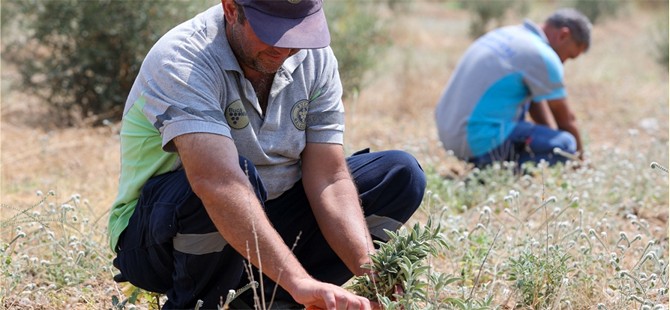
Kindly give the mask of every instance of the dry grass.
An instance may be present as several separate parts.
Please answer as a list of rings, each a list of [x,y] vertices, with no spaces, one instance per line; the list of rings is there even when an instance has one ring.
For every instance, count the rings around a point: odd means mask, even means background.
[[[464,164],[451,157],[440,147],[434,127],[433,109],[459,57],[471,41],[467,36],[467,13],[451,9],[443,2],[421,1],[396,18],[392,26],[393,47],[369,76],[369,83],[357,97],[345,103],[348,111],[347,118],[346,149],[349,153],[361,148],[370,147],[374,150],[395,148],[408,150],[415,154],[424,167],[430,167],[440,175],[461,174],[467,170]],[[634,154],[641,153],[667,167],[668,161],[668,72],[653,60],[654,47],[649,35],[657,18],[668,18],[667,13],[630,8],[618,18],[605,21],[594,28],[592,49],[583,57],[566,65],[567,85],[571,103],[575,109],[586,139],[586,147],[594,159],[605,160],[608,150]],[[49,129],[49,118],[30,95],[11,92],[11,83],[17,77],[7,67],[2,70],[1,172],[0,189],[2,220],[13,214],[10,208],[24,209],[39,201],[34,192],[55,190],[57,203],[67,201],[72,194],[80,194],[90,217],[106,224],[106,214],[115,196],[119,170],[119,149],[116,126],[97,128]],[[110,291],[117,295],[120,288],[104,274],[88,282],[85,297],[79,298],[81,287],[71,287],[37,298],[29,292],[5,300],[3,307],[58,309],[63,308],[95,309],[110,306]],[[529,15],[538,20],[551,10],[550,3],[547,7],[537,8]],[[417,214],[413,220],[425,220],[426,214]],[[509,23],[515,23],[518,19],[511,15]]]

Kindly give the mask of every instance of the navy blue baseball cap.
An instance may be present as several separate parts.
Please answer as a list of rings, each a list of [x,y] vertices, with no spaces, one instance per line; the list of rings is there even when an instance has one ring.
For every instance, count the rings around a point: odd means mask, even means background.
[[[258,38],[265,43],[274,47],[307,49],[327,47],[330,43],[330,36],[325,15],[323,9],[323,0],[234,0],[243,8],[245,16]]]

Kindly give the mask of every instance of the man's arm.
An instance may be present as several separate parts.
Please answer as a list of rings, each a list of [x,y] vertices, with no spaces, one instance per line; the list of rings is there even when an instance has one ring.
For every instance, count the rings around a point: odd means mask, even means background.
[[[246,257],[248,248],[251,263],[258,267],[262,261],[263,273],[287,290],[296,301],[306,306],[314,305],[321,308],[334,309],[370,309],[370,304],[366,299],[356,296],[337,286],[314,280],[303,268],[268,220],[245,174],[239,166],[239,158],[233,141],[226,137],[212,134],[196,133],[179,136],[173,140],[186,172],[190,185],[197,196],[201,199],[208,214],[223,237],[233,248]]]
[[[552,100],[547,101],[550,109],[556,122],[558,129],[566,131],[570,133],[575,137],[577,145],[577,153],[580,159],[583,159],[583,152],[581,140],[578,127],[577,128],[576,118],[574,114],[570,108],[565,98]]]
[[[342,146],[338,144],[308,143],[302,154],[302,178],[305,191],[319,226],[328,243],[351,271],[356,275],[361,275],[369,271],[360,268],[362,264],[370,262],[369,255],[374,249],[359,200],[357,191],[350,174],[345,160]]]
[[[537,124],[546,126],[555,129],[557,128],[556,122],[548,105],[546,101],[542,101],[538,102],[531,102],[529,109],[529,114],[532,120]]]

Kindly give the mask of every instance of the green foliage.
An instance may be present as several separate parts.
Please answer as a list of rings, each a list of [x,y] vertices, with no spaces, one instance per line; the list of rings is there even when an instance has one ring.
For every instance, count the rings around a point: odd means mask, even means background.
[[[82,120],[100,121],[104,118],[120,117],[126,97],[138,72],[143,57],[156,40],[171,27],[209,6],[218,2],[213,0],[187,1],[162,0],[146,1],[92,0],[54,0],[36,1],[8,0],[2,2],[3,16],[12,16],[12,23],[3,18],[3,37],[9,35],[3,55],[4,60],[17,66],[22,78],[20,85],[22,89],[38,96],[48,104],[60,124],[72,125]]]
[[[592,24],[595,24],[603,19],[614,15],[623,7],[624,1],[620,0],[600,0],[596,1],[592,0],[571,0],[567,2],[576,9],[581,12],[588,17]]]
[[[510,258],[509,280],[514,281],[514,287],[518,289],[521,295],[521,304],[524,306],[529,306],[535,309],[544,309],[550,307],[557,296],[562,285],[567,285],[567,280],[563,281],[567,274],[568,270],[568,263],[571,257],[557,247],[551,247],[547,252],[543,252],[538,255],[530,251],[525,251],[516,258]]]
[[[103,0],[54,0],[36,1],[8,0],[2,2],[3,16],[14,16],[10,19],[2,18],[4,43],[3,57],[7,62],[16,66],[22,77],[18,88],[36,95],[47,103],[56,121],[61,125],[70,126],[84,121],[88,123],[99,123],[104,119],[120,119],[124,103],[144,57],[150,48],[166,31],[210,6],[221,2],[214,0],[182,1],[168,0],[138,1]],[[339,60],[341,77],[346,95],[356,91],[362,86],[364,72],[374,64],[374,60],[387,44],[383,19],[379,16],[377,4],[370,3],[362,4],[352,0],[327,2],[327,12],[330,24],[333,48]]]
[[[439,225],[434,226],[430,219],[424,228],[419,223],[415,224],[412,229],[402,229],[397,233],[386,231],[390,238],[387,243],[375,241],[380,247],[371,257],[371,263],[362,266],[371,270],[375,277],[367,275],[355,277],[348,288],[359,295],[378,302],[386,309],[419,309],[431,304],[437,308],[444,303],[443,298],[439,296],[445,286],[459,279],[434,272],[424,261],[428,256],[437,256],[440,249],[446,249],[446,244],[441,234]]]
[[[364,2],[353,0],[343,0],[339,1],[325,1],[324,7],[328,20],[331,37],[331,46],[338,60],[339,72],[343,85],[345,98],[352,95],[364,86],[364,73],[373,67],[380,56],[389,46],[390,40],[385,19],[380,15],[380,10],[384,7],[384,3]]]
[[[668,71],[670,59],[669,57],[670,49],[669,41],[670,33],[670,27],[667,14],[664,19],[660,19],[658,23],[657,21],[657,26],[652,33],[652,38],[653,36],[655,50],[654,50],[656,61]]]
[[[472,38],[476,38],[482,35],[491,29],[493,21],[495,27],[501,26],[506,13],[510,10],[518,10],[521,14],[525,14],[528,10],[528,2],[525,0],[499,1],[473,1],[461,0],[461,6],[471,12],[472,18],[470,24],[470,28],[469,33]]]

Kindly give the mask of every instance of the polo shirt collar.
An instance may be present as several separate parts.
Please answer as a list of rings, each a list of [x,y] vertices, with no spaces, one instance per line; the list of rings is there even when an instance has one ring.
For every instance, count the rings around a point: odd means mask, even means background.
[[[549,43],[548,39],[542,28],[529,19],[525,19],[523,23],[523,27],[540,37],[545,43]]]

